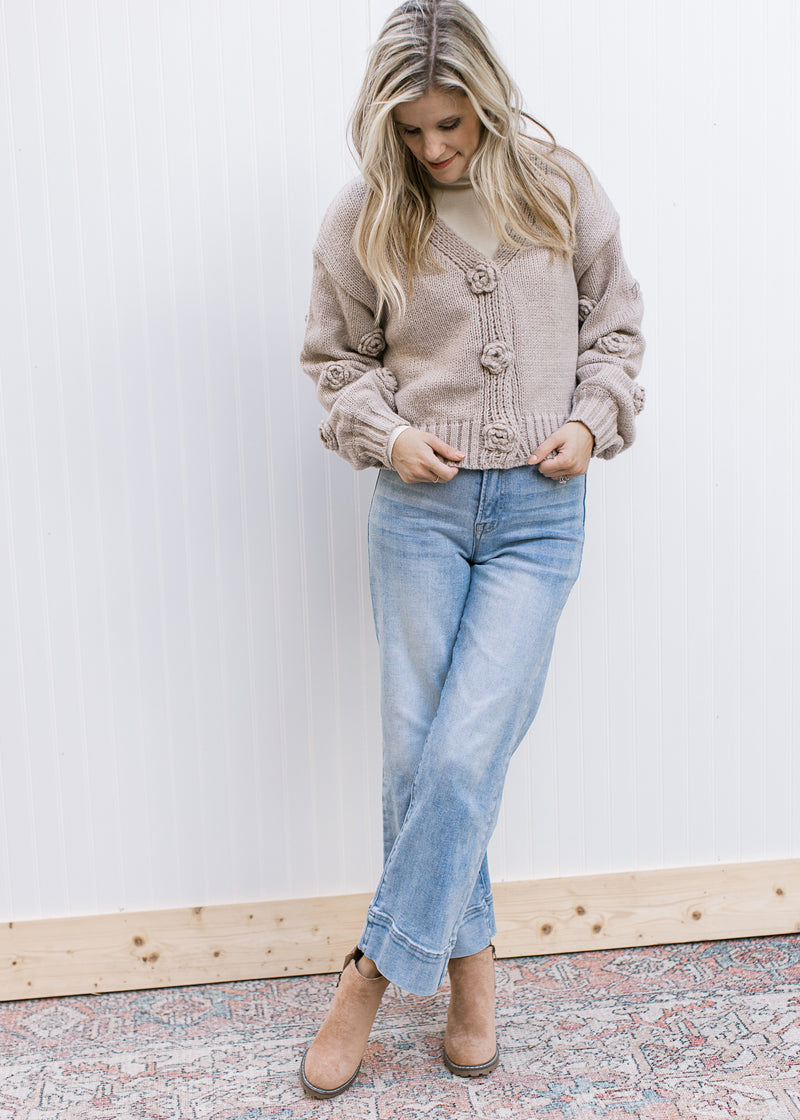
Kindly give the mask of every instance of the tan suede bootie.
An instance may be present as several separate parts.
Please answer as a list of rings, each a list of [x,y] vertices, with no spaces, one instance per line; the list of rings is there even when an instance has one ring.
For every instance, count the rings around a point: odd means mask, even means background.
[[[448,965],[451,986],[444,1045],[444,1064],[455,1075],[468,1077],[478,1076],[491,1072],[499,1063],[499,1050],[496,1039],[495,1019],[494,948],[491,944],[485,949],[468,957],[451,958]]]
[[[346,957],[331,1007],[315,1039],[303,1057],[300,1072],[301,1084],[308,1095],[319,1099],[334,1097],[347,1090],[356,1079],[378,1007],[389,982],[382,976],[372,979],[362,976],[355,964],[364,954],[357,948]]]

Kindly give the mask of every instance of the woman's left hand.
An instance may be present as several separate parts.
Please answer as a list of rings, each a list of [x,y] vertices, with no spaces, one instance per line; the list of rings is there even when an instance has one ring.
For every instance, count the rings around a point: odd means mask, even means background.
[[[590,430],[580,421],[569,421],[557,430],[535,450],[527,461],[531,465],[538,465],[540,473],[550,478],[561,479],[585,474],[588,468],[594,446],[594,437]]]

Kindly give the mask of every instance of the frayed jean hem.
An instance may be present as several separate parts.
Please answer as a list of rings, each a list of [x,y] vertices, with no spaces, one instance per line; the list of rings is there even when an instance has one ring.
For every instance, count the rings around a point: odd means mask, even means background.
[[[440,951],[431,951],[416,943],[397,928],[390,916],[370,908],[364,930],[358,944],[363,953],[374,962],[382,975],[405,991],[421,996],[431,995],[442,985],[450,956],[467,956],[479,952],[488,945],[496,930],[490,896],[485,907],[472,909],[461,924],[455,944]]]

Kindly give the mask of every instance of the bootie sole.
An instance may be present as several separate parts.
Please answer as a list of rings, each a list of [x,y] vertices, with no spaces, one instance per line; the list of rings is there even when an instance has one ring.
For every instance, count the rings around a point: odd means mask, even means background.
[[[461,1065],[452,1061],[445,1050],[443,1053],[444,1064],[450,1072],[457,1076],[466,1077],[475,1077],[490,1073],[499,1065],[500,1057],[500,1052],[498,1046],[492,1059],[485,1063],[474,1065]]]
[[[300,1073],[300,1081],[304,1090],[308,1096],[317,1099],[330,1099],[343,1093],[353,1085],[360,1071],[361,1066],[360,1062],[352,1076],[344,1083],[332,1089],[326,1090],[313,1085],[305,1076],[305,1054],[301,1060]]]

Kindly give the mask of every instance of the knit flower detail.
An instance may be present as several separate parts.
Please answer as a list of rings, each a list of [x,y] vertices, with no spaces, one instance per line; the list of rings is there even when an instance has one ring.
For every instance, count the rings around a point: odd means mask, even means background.
[[[473,294],[478,295],[490,293],[496,289],[499,278],[496,268],[491,264],[486,264],[470,270],[466,274],[467,282]]]
[[[494,421],[483,426],[482,435],[484,447],[488,450],[509,453],[515,449],[517,442],[517,436],[510,424],[502,421]]]
[[[598,339],[597,346],[603,353],[625,357],[630,353],[632,346],[632,341],[629,335],[619,332],[612,332]]]
[[[337,362],[331,362],[326,365],[320,380],[321,386],[332,391],[337,391],[341,389],[353,380],[355,376],[354,370],[343,363]]]
[[[398,383],[394,374],[387,369],[381,368],[374,373],[383,387],[391,394],[397,393],[398,388]]]
[[[320,424],[318,429],[321,440],[327,449],[334,451],[338,451],[338,442],[332,427],[326,420]]]
[[[482,367],[490,374],[499,375],[506,371],[513,360],[513,351],[504,341],[495,341],[484,346],[480,359]]]
[[[584,297],[578,300],[578,319],[581,324],[585,321],[597,305],[595,300],[593,300],[587,297]]]
[[[638,415],[644,407],[645,403],[645,390],[643,386],[637,383],[633,387],[632,394],[634,415]]]
[[[376,328],[362,336],[357,345],[357,349],[360,354],[369,357],[376,357],[384,352],[386,345],[384,333],[380,328]]]

